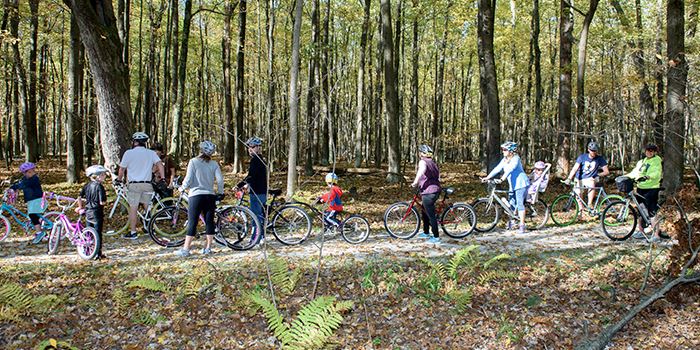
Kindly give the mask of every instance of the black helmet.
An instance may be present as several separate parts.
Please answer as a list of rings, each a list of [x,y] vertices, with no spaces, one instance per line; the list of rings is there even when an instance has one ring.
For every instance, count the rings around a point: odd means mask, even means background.
[[[653,143],[650,143],[645,146],[645,151],[647,150],[651,151],[658,152],[658,147],[657,145]]]
[[[597,152],[599,151],[599,147],[598,143],[592,141],[588,143],[588,150],[592,151]]]

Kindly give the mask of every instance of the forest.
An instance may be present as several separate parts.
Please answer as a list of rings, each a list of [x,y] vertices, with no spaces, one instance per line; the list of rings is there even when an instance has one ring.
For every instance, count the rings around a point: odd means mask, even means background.
[[[321,193],[324,173],[335,170],[348,194],[349,209],[367,218],[371,229],[368,244],[359,247],[333,239],[324,251],[324,230],[314,226],[313,244],[290,248],[273,242],[240,255],[229,250],[210,259],[183,263],[145,240],[125,243],[117,238],[104,238],[110,260],[103,265],[78,262],[66,247],[57,257],[17,236],[0,244],[0,347],[25,349],[122,348],[286,348],[418,349],[435,348],[650,348],[688,349],[700,347],[697,322],[699,237],[700,117],[694,98],[700,89],[700,73],[691,68],[698,58],[700,1],[668,0],[472,0],[255,0],[3,0],[0,24],[0,156],[4,161],[1,178],[18,178],[17,166],[24,161],[38,163],[45,189],[76,196],[85,180],[85,167],[101,163],[114,172],[135,131],[147,133],[151,144],[160,143],[183,170],[203,139],[218,145],[215,157],[223,166],[227,190],[247,173],[249,158],[244,141],[260,136],[272,186],[283,189],[288,200],[306,200]],[[389,238],[381,221],[386,206],[411,197],[408,185],[416,171],[420,145],[431,145],[443,179],[456,188],[455,201],[469,203],[485,194],[478,179],[501,160],[501,143],[514,140],[526,170],[539,160],[552,164],[552,174],[563,179],[591,140],[598,143],[614,175],[630,172],[648,144],[658,144],[668,205],[681,213],[665,244],[612,242],[601,235],[594,219],[565,228],[549,223],[525,242],[503,230],[471,236],[470,246],[456,240],[437,247]],[[304,313],[316,310],[333,321],[317,339],[300,331]],[[566,188],[555,180],[543,199],[549,203]],[[185,340],[206,326],[212,328],[205,339]],[[224,331],[248,326],[251,331],[235,335]]]

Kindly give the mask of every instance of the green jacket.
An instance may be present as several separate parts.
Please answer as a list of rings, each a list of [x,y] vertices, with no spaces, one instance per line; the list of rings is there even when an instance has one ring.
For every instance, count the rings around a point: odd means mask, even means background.
[[[635,167],[627,176],[631,178],[636,179],[643,177],[648,177],[647,181],[637,182],[637,188],[642,189],[653,189],[660,188],[660,185],[663,171],[662,170],[662,158],[656,154],[653,158],[644,158],[638,161]]]

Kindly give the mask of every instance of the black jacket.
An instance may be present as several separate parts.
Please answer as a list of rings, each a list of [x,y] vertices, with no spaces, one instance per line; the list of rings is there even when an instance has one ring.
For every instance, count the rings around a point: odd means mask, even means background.
[[[262,157],[258,155],[254,155],[251,159],[249,167],[248,175],[236,186],[241,187],[246,184],[248,184],[251,191],[256,194],[265,194],[267,191],[267,168],[266,163]]]

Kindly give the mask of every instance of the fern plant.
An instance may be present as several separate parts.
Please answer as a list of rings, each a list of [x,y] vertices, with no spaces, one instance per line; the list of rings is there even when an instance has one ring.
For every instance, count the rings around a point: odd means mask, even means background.
[[[144,276],[131,281],[127,285],[128,288],[135,288],[142,289],[155,292],[168,292],[168,286],[162,282],[157,280],[152,277]]]
[[[113,301],[115,306],[118,311],[126,311],[129,307],[132,300],[131,296],[130,296],[122,289],[118,289],[114,291],[113,296]]]
[[[146,326],[155,326],[158,322],[167,320],[163,316],[145,309],[143,309],[138,312],[132,318],[133,323],[140,324]]]
[[[456,252],[449,262],[447,266],[447,272],[449,276],[453,279],[457,279],[457,272],[460,266],[470,264],[470,269],[473,268],[473,264],[477,261],[478,253],[479,255],[478,245],[470,245]]]
[[[446,296],[447,299],[455,303],[455,311],[459,313],[463,312],[468,308],[471,303],[473,293],[471,287],[469,288],[451,290]]]
[[[0,286],[0,303],[12,308],[22,313],[30,313],[33,303],[32,296],[16,283],[8,283]]]
[[[503,253],[493,257],[484,263],[483,266],[486,269],[493,265],[505,260],[509,260],[511,257],[508,253]]]
[[[495,280],[510,280],[518,278],[518,274],[514,272],[503,270],[491,270],[489,271],[485,271],[480,274],[478,278],[479,284],[485,284]]]
[[[179,289],[182,296],[187,297],[196,297],[205,290],[212,284],[212,273],[206,265],[200,264],[192,270],[192,272],[185,277]]]
[[[55,307],[59,305],[61,301],[58,296],[51,294],[35,297],[30,294],[22,287],[15,283],[7,283],[0,286],[0,320],[4,320],[8,321],[17,322],[21,319],[20,316],[25,316],[34,313],[42,313],[51,312]]]
[[[288,263],[284,260],[276,256],[271,256],[268,260],[269,264],[271,279],[275,289],[280,291],[286,295],[291,294],[301,277],[301,270],[292,270],[288,267]]]

